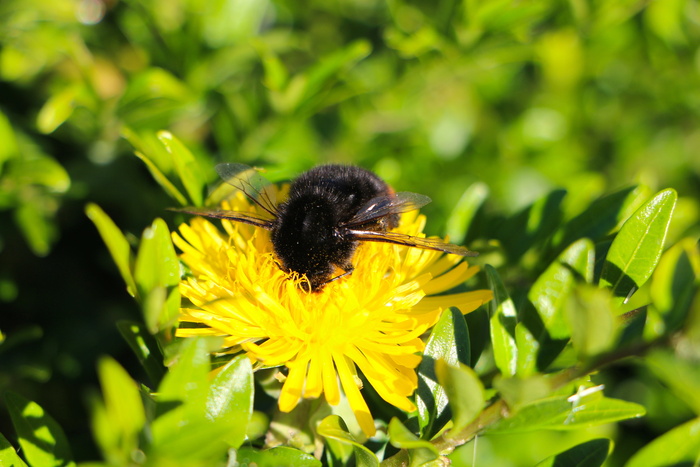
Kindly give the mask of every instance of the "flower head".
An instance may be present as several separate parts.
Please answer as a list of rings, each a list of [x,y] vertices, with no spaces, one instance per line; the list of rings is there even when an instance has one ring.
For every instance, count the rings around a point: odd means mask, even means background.
[[[181,309],[178,336],[222,336],[226,351],[244,351],[252,361],[268,367],[284,365],[289,369],[279,400],[279,409],[290,412],[302,398],[317,398],[323,394],[331,405],[339,404],[341,387],[364,433],[369,436],[374,434],[374,420],[361,393],[361,381],[357,376],[358,367],[383,400],[410,413],[416,408],[410,398],[417,386],[416,368],[420,362],[424,344],[420,336],[434,325],[445,308],[456,306],[464,313],[471,312],[493,296],[489,290],[438,295],[464,282],[478,271],[478,267],[469,265],[459,257],[438,252],[383,243],[363,242],[353,256],[354,272],[328,284],[316,294],[298,285],[306,278],[283,272],[276,262],[267,230],[223,220],[223,231],[206,219],[196,217],[173,233],[173,240],[182,252],[180,259],[192,273],[180,283],[180,291],[194,306]],[[412,212],[403,214],[397,232],[421,236],[425,217]],[[242,195],[223,208],[241,211],[256,210]]]

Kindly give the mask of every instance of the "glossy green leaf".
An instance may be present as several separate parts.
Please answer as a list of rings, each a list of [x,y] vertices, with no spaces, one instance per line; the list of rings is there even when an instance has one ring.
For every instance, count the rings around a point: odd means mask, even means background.
[[[91,203],[86,206],[86,214],[90,218],[97,228],[111,255],[118,268],[121,275],[127,285],[127,289],[132,296],[136,296],[137,290],[136,285],[131,272],[131,267],[132,255],[130,247],[126,239],[122,233],[110,218],[104,212],[100,207]]]
[[[19,438],[19,443],[27,463],[33,466],[52,466],[71,467],[75,466],[72,457],[71,450],[64,433],[60,426],[49,415],[44,412],[43,408],[34,402],[30,401],[19,395],[8,391],[5,395],[6,404],[16,432]]]
[[[602,466],[608,456],[612,442],[608,439],[594,439],[575,446],[545,460],[537,464],[537,467],[598,467]]]
[[[436,447],[428,441],[421,439],[416,436],[409,430],[396,418],[392,418],[389,424],[388,429],[389,441],[396,448],[408,450],[411,461],[409,465],[414,466],[420,465],[438,458],[439,454]]]
[[[477,374],[469,367],[461,363],[450,364],[440,358],[435,365],[435,369],[438,380],[448,397],[452,413],[452,419],[453,425],[450,431],[457,434],[472,422],[485,406],[485,395],[484,388]]]
[[[434,327],[428,340],[423,354],[423,358],[418,368],[418,388],[416,392],[416,403],[418,410],[418,418],[423,436],[429,438],[449,420],[449,412],[445,412],[449,401],[443,387],[439,385],[435,371],[435,361],[444,360],[449,363],[455,365],[460,362],[466,364],[470,364],[470,348],[469,335],[465,319],[459,310],[451,308],[443,311],[439,321]]]
[[[379,461],[376,455],[355,439],[348,429],[343,420],[338,415],[330,415],[322,420],[316,429],[318,434],[324,437],[329,445],[338,454],[335,456],[347,462],[348,456],[347,450],[355,455],[354,463],[359,467],[379,467]]]
[[[476,182],[469,186],[464,192],[456,204],[447,220],[446,227],[446,232],[451,242],[459,244],[463,243],[468,229],[477,211],[483,204],[489,193],[487,185],[480,182]]]
[[[252,390],[251,376],[245,363],[238,360],[227,367],[222,376],[210,382],[209,375],[210,365],[209,352],[220,345],[220,341],[200,338],[184,340],[177,362],[165,376],[159,388],[157,401],[160,414],[151,425],[153,438],[151,451],[159,458],[165,459],[169,462],[202,461],[210,462],[220,458],[230,449],[232,443],[239,443],[250,418]],[[232,423],[230,418],[240,415],[242,419]],[[229,390],[236,391],[235,397]]]
[[[633,292],[641,287],[651,275],[660,258],[677,197],[676,192],[670,188],[658,193],[655,197],[640,208],[627,220],[614,240],[606,257],[605,262],[601,275],[601,286],[610,288],[620,303]]]
[[[147,330],[143,324],[135,322],[122,320],[118,322],[117,326],[122,336],[132,350],[136,355],[154,386],[158,385],[165,373],[165,369],[163,366],[163,358],[157,343],[153,336]]]
[[[496,365],[502,374],[506,376],[513,376],[517,373],[518,353],[516,338],[517,313],[514,304],[496,270],[488,264],[485,269],[490,289],[494,291],[494,299],[489,303],[490,319],[490,331]]]
[[[236,460],[239,465],[255,465],[258,467],[277,467],[281,466],[298,467],[319,467],[323,464],[312,456],[294,448],[283,446],[265,450],[259,450],[249,447],[244,447],[239,449],[236,454]]]
[[[568,338],[571,332],[567,324],[564,308],[572,289],[577,282],[584,283],[590,283],[593,278],[593,270],[595,257],[594,246],[590,240],[584,238],[573,243],[539,276],[528,293],[528,297],[535,307],[550,337],[554,339]]]
[[[160,131],[157,136],[172,156],[175,168],[190,198],[195,206],[201,206],[203,202],[203,194],[206,183],[206,179],[197,161],[187,147],[178,139],[168,131]]]
[[[176,290],[180,279],[180,268],[168,227],[162,219],[158,218],[143,232],[134,268],[134,278],[140,295],[144,300],[144,307],[146,323],[150,331],[154,333],[172,324],[178,313],[179,307],[179,293],[176,293],[175,298],[166,299],[166,293],[169,294]]]
[[[571,341],[576,352],[584,359],[605,352],[613,345],[619,329],[619,322],[615,315],[615,307],[609,291],[592,286],[583,285],[574,288],[572,292],[567,298],[565,306],[566,313],[565,317],[571,330]]]
[[[696,360],[691,358],[684,358],[664,349],[659,349],[652,352],[646,357],[645,362],[650,370],[683,401],[690,406],[696,415],[700,415],[700,399],[697,394],[700,394],[700,374]]]
[[[700,276],[700,252],[695,238],[685,238],[663,254],[652,276],[650,291],[652,302],[664,319],[667,329],[671,331],[678,329],[683,323],[690,309],[692,299],[697,289],[696,285]]]
[[[544,429],[561,430],[569,430],[600,425],[643,416],[646,411],[642,405],[617,399],[597,397],[593,395],[580,396],[575,395],[570,397],[552,397],[529,404],[524,406],[510,418],[504,419],[487,429],[487,433],[515,433],[532,431]]]
[[[248,424],[252,416],[254,397],[254,385],[252,368],[250,360],[245,354],[233,359],[219,371],[210,386],[206,404],[206,416],[208,420],[219,421],[230,426],[230,432],[226,434],[225,440],[229,446],[236,448],[240,446],[245,439]]]
[[[27,465],[18,455],[16,450],[2,434],[0,434],[0,465],[10,467],[27,467]]]
[[[640,449],[627,463],[624,467],[659,467],[693,465],[697,465],[700,454],[700,418],[696,418],[671,430]]]

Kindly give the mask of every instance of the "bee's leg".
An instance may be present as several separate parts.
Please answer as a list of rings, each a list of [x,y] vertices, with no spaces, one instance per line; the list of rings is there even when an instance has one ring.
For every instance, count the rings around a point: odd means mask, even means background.
[[[350,266],[346,268],[342,268],[345,272],[339,275],[334,277],[323,283],[324,285],[337,280],[341,278],[349,275],[354,271],[354,267]]]

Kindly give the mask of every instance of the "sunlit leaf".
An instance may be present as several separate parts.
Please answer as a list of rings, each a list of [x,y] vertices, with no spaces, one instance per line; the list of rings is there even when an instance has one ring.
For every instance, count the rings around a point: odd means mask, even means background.
[[[118,321],[117,326],[122,336],[126,341],[129,346],[136,355],[154,385],[157,385],[161,380],[165,372],[162,361],[162,357],[156,341],[153,336],[149,333],[143,324],[129,321]]]
[[[437,459],[439,454],[436,447],[428,441],[420,439],[409,430],[396,418],[392,418],[389,424],[388,432],[390,443],[395,447],[408,450],[411,461],[411,465],[417,465]]]
[[[0,434],[0,465],[11,467],[27,467],[27,465],[18,455],[16,450],[2,434]]]
[[[442,314],[438,323],[434,326],[425,348],[422,360],[418,368],[419,382],[416,394],[416,404],[418,408],[418,420],[425,437],[430,437],[448,421],[450,413],[445,411],[448,403],[448,399],[443,387],[439,385],[435,371],[435,362],[442,359],[455,366],[459,362],[466,364],[470,364],[470,350],[469,335],[465,319],[458,309],[447,309]]]
[[[453,425],[451,429],[454,433],[458,433],[472,422],[483,409],[485,402],[484,388],[477,374],[469,367],[461,363],[449,364],[443,359],[436,361],[435,369],[439,382],[447,395],[451,408]]]
[[[52,95],[46,102],[39,112],[37,119],[37,126],[40,131],[47,134],[51,133],[69,118],[73,112],[75,107],[75,101],[80,89],[78,85],[74,85],[63,89],[59,92]]]
[[[561,430],[577,429],[605,424],[627,419],[641,417],[646,412],[643,406],[622,400],[609,398],[599,398],[590,396],[580,397],[575,396],[569,397],[552,397],[523,406],[516,414],[499,422],[486,430],[490,433],[517,433],[544,429]]]
[[[331,448],[336,452],[341,452],[345,448],[355,455],[355,464],[359,467],[379,467],[379,461],[377,456],[368,449],[361,443],[357,441],[353,435],[349,433],[347,427],[341,418],[336,415],[330,415],[322,420],[320,424],[316,428],[319,435],[324,437]],[[345,455],[337,455],[346,462],[349,456],[345,452]]]
[[[43,408],[34,402],[30,401],[19,395],[11,392],[6,392],[5,399],[23,454],[29,465],[38,466],[74,467],[71,450],[63,431],[53,418],[44,412]]]
[[[259,450],[249,447],[244,447],[239,449],[236,454],[236,461],[241,465],[255,465],[259,467],[297,466],[320,467],[322,463],[310,455],[305,453],[298,449],[284,446],[281,446],[266,450]]]
[[[581,239],[568,247],[538,278],[528,293],[528,297],[535,307],[550,337],[557,339],[570,337],[570,331],[564,313],[564,306],[572,289],[577,282],[584,283],[590,283],[593,277],[594,255],[594,247],[591,241],[587,239]]]
[[[478,209],[481,207],[489,193],[487,185],[478,182],[469,186],[455,205],[450,215],[447,220],[446,229],[446,233],[449,237],[451,242],[462,244],[465,238],[468,229]]]
[[[104,357],[98,363],[98,373],[104,399],[104,414],[106,423],[100,427],[110,430],[110,434],[98,434],[98,439],[112,441],[112,445],[102,445],[102,449],[112,453],[115,458],[127,461],[133,450],[138,449],[138,435],[145,423],[145,413],[138,386],[118,363],[109,357]]]
[[[196,206],[201,206],[203,201],[203,195],[206,179],[197,161],[187,147],[171,133],[166,131],[162,131],[158,133],[158,137],[171,155],[174,163],[175,168],[192,202]]]
[[[517,371],[518,353],[516,338],[517,313],[514,305],[504,285],[495,269],[491,265],[486,265],[485,270],[490,287],[494,292],[494,298],[489,304],[490,316],[490,329],[495,362],[501,373],[507,376],[515,375]]]
[[[619,327],[619,322],[615,316],[615,310],[613,299],[608,290],[598,288],[591,286],[577,286],[567,298],[565,306],[566,313],[565,317],[571,330],[571,340],[574,348],[580,356],[584,358],[599,354],[609,349],[615,341]]]
[[[162,219],[158,218],[143,232],[134,268],[134,278],[140,295],[143,299],[146,323],[150,331],[154,333],[172,324],[178,314],[179,306],[179,293],[176,289],[180,279],[180,268],[168,227]],[[175,294],[170,298],[165,299],[169,294]]]
[[[97,228],[111,255],[118,268],[121,275],[127,285],[127,289],[131,295],[136,295],[137,289],[131,271],[131,267],[132,255],[130,247],[126,239],[122,233],[110,218],[104,212],[100,207],[91,203],[86,206],[86,214],[90,218]]]
[[[624,467],[658,467],[692,465],[696,465],[698,460],[700,441],[700,418],[696,418],[671,430],[640,449],[627,463]]]
[[[632,212],[638,208],[647,195],[647,190],[642,187],[630,187],[602,197],[590,204],[583,212],[572,219],[565,225],[563,234],[559,242],[562,248],[581,238],[588,238],[595,242],[616,229],[630,216]]]
[[[254,397],[254,386],[252,368],[250,361],[247,356],[242,355],[233,359],[220,370],[212,382],[210,387],[206,405],[206,415],[209,420],[216,420],[228,425],[231,430],[226,435],[226,442],[231,446],[236,448],[240,446],[245,439],[248,424],[252,416]]]
[[[611,288],[619,303],[644,284],[651,275],[658,262],[664,247],[664,243],[677,197],[676,192],[670,188],[662,191],[636,211],[625,223],[615,238],[606,257],[601,277],[601,286]]]

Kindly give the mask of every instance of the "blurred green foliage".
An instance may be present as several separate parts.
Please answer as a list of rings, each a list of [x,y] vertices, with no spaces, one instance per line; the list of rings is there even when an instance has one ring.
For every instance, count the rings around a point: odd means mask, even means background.
[[[48,420],[44,406],[67,431],[45,422],[57,443],[67,437],[78,460],[100,458],[118,463],[142,426],[141,418],[110,427],[110,412],[118,411],[109,387],[129,387],[131,379],[111,360],[97,360],[97,355],[114,355],[138,381],[145,374],[155,389],[163,376],[163,357],[149,339],[166,335],[177,298],[172,269],[154,270],[143,265],[171,257],[161,216],[167,206],[201,203],[220,160],[266,167],[272,181],[287,179],[321,162],[346,162],[372,169],[398,189],[430,194],[428,233],[445,233],[483,253],[478,262],[491,264],[487,276],[498,297],[489,317],[480,312],[468,318],[471,356],[437,372],[442,381],[473,381],[470,365],[486,383],[488,400],[495,387],[512,405],[540,390],[539,373],[643,342],[657,342],[682,333],[681,343],[597,376],[607,395],[644,405],[646,418],[584,432],[487,435],[453,454],[453,462],[470,466],[474,447],[479,465],[549,465],[581,452],[604,458],[613,438],[615,447],[608,464],[621,465],[645,444],[629,465],[641,465],[692,433],[697,424],[698,354],[698,237],[700,233],[700,129],[700,10],[693,0],[583,0],[523,2],[504,0],[377,1],[191,0],[4,0],[0,5],[0,337],[0,388],[18,392],[42,406],[11,395],[7,398],[10,415],[27,406],[38,420]],[[337,420],[325,419],[322,430],[337,459],[372,459]],[[419,415],[421,431],[437,433],[440,413],[426,409]],[[431,448],[414,444],[411,422],[396,446],[416,446],[416,455],[431,457]],[[158,419],[129,392],[129,410],[155,425]],[[644,313],[621,328],[613,316],[649,305]],[[88,211],[119,267],[115,269],[83,208],[92,201]],[[89,409],[75,395],[102,384],[103,398],[89,396]],[[549,340],[526,326],[534,307]],[[461,400],[455,422],[464,425],[474,409]],[[9,426],[9,417],[0,417],[0,433],[32,436]],[[303,457],[280,448],[264,462]],[[0,439],[0,455],[17,442]],[[692,453],[677,450],[678,463],[692,458]],[[128,300],[120,274],[141,312]],[[166,445],[155,442],[149,448],[161,455]],[[515,378],[493,383],[494,372]],[[625,303],[630,286],[640,289]],[[97,442],[88,433],[91,417]]]

